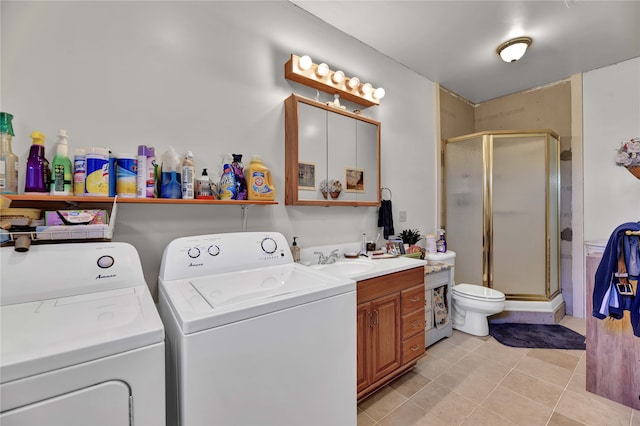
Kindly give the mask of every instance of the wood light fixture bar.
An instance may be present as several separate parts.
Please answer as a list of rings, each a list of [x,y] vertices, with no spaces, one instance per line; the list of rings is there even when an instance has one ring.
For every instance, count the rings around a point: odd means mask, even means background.
[[[366,83],[360,83],[356,77],[346,77],[342,71],[335,71],[329,70],[326,64],[317,64],[313,63],[307,68],[300,65],[301,57],[291,54],[290,59],[285,63],[284,70],[285,78],[330,94],[339,94],[342,99],[353,102],[366,107],[380,104],[379,99],[384,96],[384,90],[380,88],[376,89],[372,88],[370,84]],[[359,83],[352,89],[348,84],[353,79]],[[336,83],[335,78],[336,74],[342,74],[342,80]],[[317,72],[319,67],[323,67],[326,72],[326,75]],[[362,88],[367,85],[370,90],[366,94],[366,88]]]

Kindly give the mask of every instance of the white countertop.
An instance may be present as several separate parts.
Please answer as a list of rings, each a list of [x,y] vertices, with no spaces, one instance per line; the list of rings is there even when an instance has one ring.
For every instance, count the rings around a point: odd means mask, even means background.
[[[331,275],[337,275],[350,278],[356,281],[361,281],[367,279],[389,274],[427,265],[427,261],[419,259],[399,256],[391,258],[368,258],[362,257],[355,259],[341,258],[335,264],[319,265],[310,265],[309,268],[315,269]],[[341,273],[333,270],[341,267],[340,264],[354,263],[362,265],[368,269],[351,273]]]

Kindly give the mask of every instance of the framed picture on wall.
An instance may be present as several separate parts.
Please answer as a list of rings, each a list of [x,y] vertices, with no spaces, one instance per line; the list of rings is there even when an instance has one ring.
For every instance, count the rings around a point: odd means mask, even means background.
[[[345,168],[345,179],[346,185],[345,192],[364,192],[365,189],[364,184],[364,177],[365,169]]]
[[[298,162],[298,189],[305,190],[316,190],[315,177],[315,163],[308,163]]]

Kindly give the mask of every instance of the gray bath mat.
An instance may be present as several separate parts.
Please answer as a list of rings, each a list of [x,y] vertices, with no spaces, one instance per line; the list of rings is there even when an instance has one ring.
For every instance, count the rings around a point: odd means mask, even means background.
[[[580,334],[561,325],[506,323],[502,324],[489,324],[490,334],[492,336],[502,344],[513,347],[530,348],[566,349],[586,349],[585,336]]]

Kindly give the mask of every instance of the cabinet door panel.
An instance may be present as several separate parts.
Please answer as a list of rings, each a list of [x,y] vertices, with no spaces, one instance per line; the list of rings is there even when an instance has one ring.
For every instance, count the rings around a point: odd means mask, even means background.
[[[371,302],[360,304],[357,307],[357,390],[358,392],[365,388],[370,384],[368,370],[368,359],[369,361],[367,346],[369,344],[369,340],[371,307]]]
[[[372,309],[374,324],[372,331],[372,382],[397,369],[401,365],[400,342],[400,294],[395,293],[372,301]]]
[[[315,172],[315,189],[298,189],[298,199],[305,200],[315,200],[324,199],[319,189],[320,182],[327,177],[327,128],[326,124],[327,116],[327,111],[302,103],[298,103],[298,163],[303,163],[307,165],[312,165]],[[299,174],[303,170],[298,170]]]

